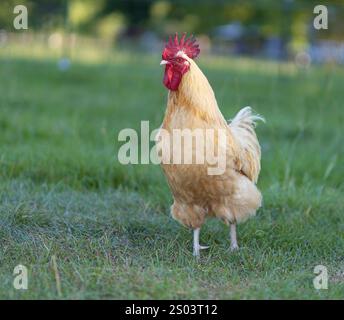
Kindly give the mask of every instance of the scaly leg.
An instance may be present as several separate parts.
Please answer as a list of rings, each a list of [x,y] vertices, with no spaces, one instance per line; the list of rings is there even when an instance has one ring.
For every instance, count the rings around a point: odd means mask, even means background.
[[[234,251],[238,249],[240,247],[238,247],[236,231],[236,223],[234,223],[230,225],[230,232],[231,246],[231,250]]]
[[[194,229],[193,234],[193,255],[198,258],[200,254],[200,250],[209,248],[209,246],[202,246],[199,244],[199,240],[200,228],[196,228],[198,229]]]

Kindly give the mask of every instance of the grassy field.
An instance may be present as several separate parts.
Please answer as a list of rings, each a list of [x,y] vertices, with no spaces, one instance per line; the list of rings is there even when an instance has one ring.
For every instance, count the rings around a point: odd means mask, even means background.
[[[2,53],[0,57],[0,244],[0,298],[40,299],[131,298],[179,299],[200,298],[228,299],[279,298],[315,299],[344,298],[344,198],[343,133],[344,69],[334,66],[299,70],[292,64],[281,65],[260,61],[200,58],[198,62],[212,84],[223,114],[229,119],[243,106],[250,105],[267,119],[267,123],[258,126],[257,131],[263,148],[262,169],[259,185],[264,197],[264,204],[257,217],[238,227],[240,251],[233,253],[229,249],[228,228],[219,221],[209,220],[202,230],[201,241],[211,246],[197,262],[192,255],[192,233],[170,218],[169,210],[172,200],[160,168],[153,165],[122,166],[116,161],[118,132],[125,127],[139,129],[141,120],[150,120],[151,130],[159,126],[163,117],[167,93],[162,84],[162,70],[159,66],[159,57],[125,56],[91,62],[74,60],[70,71],[58,71],[55,59],[31,59]],[[29,274],[29,290],[19,291],[13,288],[13,268],[20,263],[27,266]],[[329,272],[329,290],[315,290],[313,286],[314,266],[324,264]]]

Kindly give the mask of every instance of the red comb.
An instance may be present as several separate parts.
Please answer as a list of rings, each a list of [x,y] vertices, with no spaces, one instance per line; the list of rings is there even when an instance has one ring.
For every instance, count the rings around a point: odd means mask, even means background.
[[[196,39],[192,36],[188,37],[190,38],[185,39],[186,35],[184,32],[179,42],[178,38],[178,34],[176,32],[174,39],[173,41],[170,35],[169,40],[167,44],[166,44],[162,54],[162,58],[165,60],[171,59],[172,58],[176,55],[178,51],[183,51],[188,57],[193,59],[197,57],[200,52],[199,46],[196,42]]]

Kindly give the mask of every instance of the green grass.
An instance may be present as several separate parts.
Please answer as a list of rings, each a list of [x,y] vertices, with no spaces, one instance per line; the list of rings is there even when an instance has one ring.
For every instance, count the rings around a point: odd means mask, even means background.
[[[125,127],[139,129],[141,120],[149,120],[151,129],[158,127],[163,119],[167,93],[161,82],[162,74],[158,57],[136,56],[92,62],[75,61],[68,72],[59,72],[53,59],[10,58],[7,53],[0,56],[0,226],[0,298],[65,298],[69,299],[102,298],[177,298],[251,299],[255,298],[344,299],[344,198],[343,133],[344,70],[338,67],[315,67],[308,70],[299,70],[292,64],[281,65],[260,61],[200,58],[198,62],[212,84],[222,111],[230,119],[242,106],[250,105],[267,119],[267,124],[257,126],[257,132],[263,148],[262,169],[259,185],[264,197],[264,205],[255,218],[238,227],[240,251],[234,253],[229,251],[228,228],[219,221],[209,220],[202,230],[201,240],[211,248],[203,252],[199,262],[192,257],[192,234],[168,215],[172,200],[160,168],[153,165],[123,166],[116,161],[118,132]],[[27,266],[29,273],[29,288],[25,292],[13,289],[13,269],[18,263]],[[320,263],[328,267],[329,290],[315,290],[313,286],[313,268]]]

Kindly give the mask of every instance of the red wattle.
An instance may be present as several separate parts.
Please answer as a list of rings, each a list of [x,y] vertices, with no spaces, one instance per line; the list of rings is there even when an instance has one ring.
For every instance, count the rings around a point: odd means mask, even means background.
[[[170,65],[166,65],[165,70],[163,82],[166,87],[170,90],[175,91],[177,90],[182,78],[182,73],[178,72],[180,71],[173,70],[173,66],[169,64]]]

